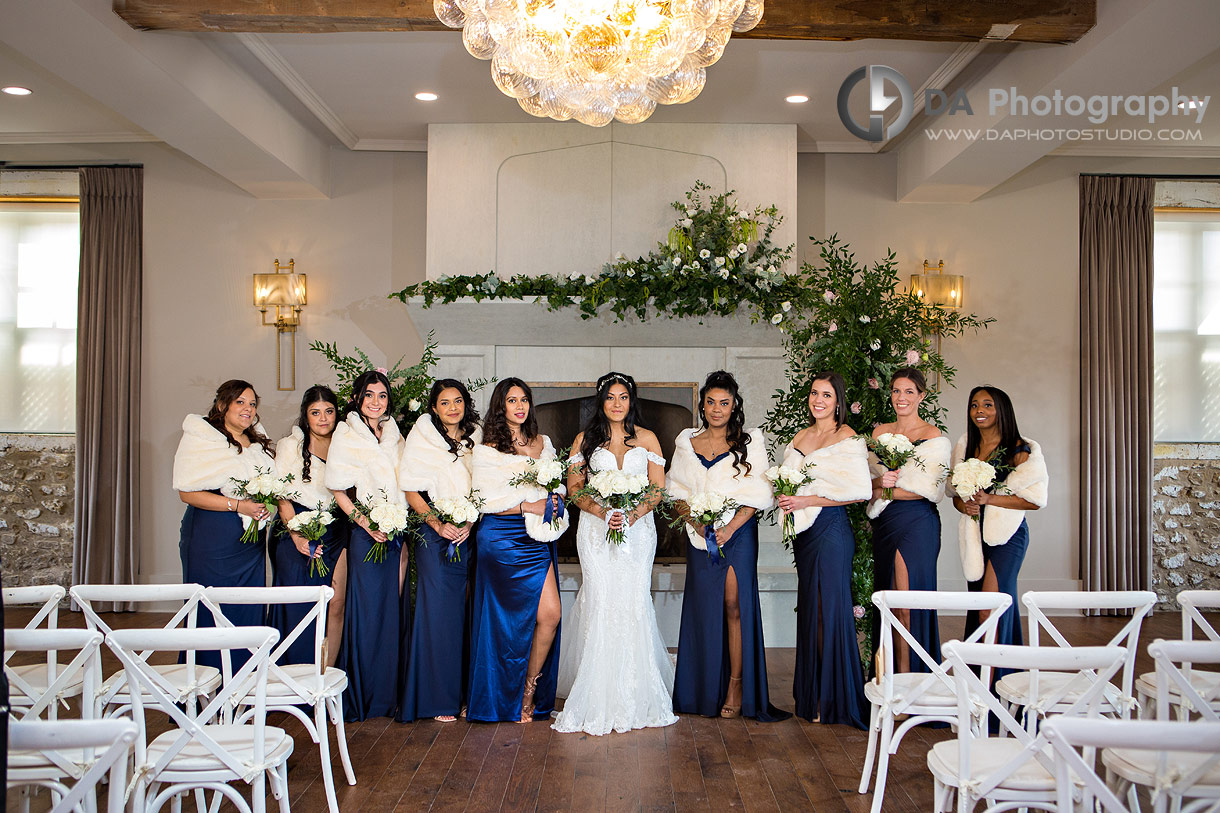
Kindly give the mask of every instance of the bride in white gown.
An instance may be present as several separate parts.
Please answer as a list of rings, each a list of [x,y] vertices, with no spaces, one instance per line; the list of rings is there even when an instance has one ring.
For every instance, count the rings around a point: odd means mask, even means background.
[[[624,517],[622,512],[609,511],[586,496],[575,503],[581,509],[576,544],[582,571],[582,585],[565,623],[557,692],[567,700],[552,726],[556,731],[600,735],[639,728],[667,726],[678,721],[672,710],[673,667],[658,630],[650,587],[657,537],[651,503],[643,503]],[[572,458],[578,462],[569,475],[569,494],[584,486],[587,471],[617,470],[647,474],[654,484],[664,485],[664,462],[655,434],[636,425],[636,387],[632,377],[611,372],[597,381],[599,408],[574,443]],[[627,529],[622,545],[606,541],[607,523]]]

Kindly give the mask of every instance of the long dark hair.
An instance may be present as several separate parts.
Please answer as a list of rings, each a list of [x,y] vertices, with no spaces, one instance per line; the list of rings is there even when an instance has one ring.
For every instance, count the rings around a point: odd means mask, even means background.
[[[508,393],[514,386],[522,389],[530,406],[526,420],[520,428],[527,444],[539,435],[532,392],[528,384],[516,377],[509,377],[499,381],[492,392],[484,425],[484,444],[492,447],[505,454],[515,454],[516,450],[513,441],[511,429],[508,425],[506,417],[506,401]]]
[[[370,370],[363,373],[353,381],[351,400],[344,408],[344,419],[353,412],[360,416],[361,421],[365,424],[376,437],[376,429],[360,411],[360,406],[370,385],[374,383],[380,383],[385,387],[387,394],[387,408],[381,422],[392,419],[394,406],[393,401],[393,393],[388,379],[386,375],[376,370]]]
[[[598,379],[596,387],[596,404],[593,412],[582,430],[583,435],[580,453],[584,457],[586,468],[596,449],[610,440],[611,434],[610,420],[605,414],[604,403],[611,388],[618,383],[628,390],[629,404],[623,423],[626,441],[634,440],[636,427],[640,425],[639,421],[636,383],[631,376],[616,372],[610,372]]]
[[[298,419],[296,426],[303,432],[302,451],[303,464],[302,469],[302,482],[312,482],[310,473],[312,456],[310,449],[312,437],[308,421],[308,409],[317,402],[324,402],[336,407],[336,421],[338,417],[338,402],[335,393],[328,387],[324,385],[315,385],[306,390],[301,401]]]
[[[748,476],[752,468],[747,459],[748,453],[747,446],[752,440],[744,428],[744,403],[739,391],[739,386],[732,374],[722,370],[709,373],[699,392],[699,409],[701,422],[705,430],[709,425],[705,414],[704,403],[708,392],[713,389],[721,389],[730,393],[733,403],[731,414],[726,429],[726,440],[733,458],[734,469],[739,473],[743,473]]]
[[[836,429],[841,428],[846,420],[847,406],[846,402],[845,381],[839,373],[827,370],[816,373],[810,380],[810,392],[814,383],[820,381],[828,381],[835,392],[836,402],[833,415],[836,425]]]
[[[459,442],[450,437],[443,423],[435,411],[440,394],[447,389],[455,389],[459,391],[464,403],[464,413],[459,425],[462,436],[460,444],[469,449],[474,445],[472,437],[479,420],[479,415],[471,400],[470,393],[464,384],[457,380],[448,378],[435,381],[430,391],[428,403],[428,411],[432,424],[447,443],[455,458],[459,458]]]
[[[233,379],[224,382],[217,388],[213,404],[204,420],[227,438],[228,443],[236,447],[240,452],[243,448],[241,444],[227,429],[224,420],[224,416],[231,403],[247,390],[254,392],[255,408],[255,419],[249,427],[242,432],[251,443],[258,443],[269,455],[274,456],[271,440],[257,430],[258,423],[257,406],[261,400],[253,386],[244,380]]]
[[[1002,390],[990,385],[981,385],[973,388],[969,395],[967,405],[967,414],[969,414],[969,404],[979,392],[986,391],[991,397],[995,405],[997,422],[1000,435],[1000,439],[997,449],[1003,450],[1005,464],[1012,465],[1014,456],[1024,444],[1018,426],[1010,397]],[[967,457],[974,457],[978,453],[981,443],[981,433],[976,424],[967,419]]]

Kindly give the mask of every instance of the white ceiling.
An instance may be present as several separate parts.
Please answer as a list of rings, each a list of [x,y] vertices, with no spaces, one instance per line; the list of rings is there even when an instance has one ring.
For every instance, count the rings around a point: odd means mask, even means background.
[[[329,149],[423,150],[429,123],[536,122],[493,87],[486,62],[470,57],[456,32],[292,34],[197,34],[133,31],[112,12],[109,0],[41,0],[35,3],[0,2],[0,85],[19,84],[36,91],[29,97],[0,96],[0,144],[161,139],[259,197],[319,197],[329,193]],[[698,123],[746,122],[795,124],[802,152],[899,151],[902,200],[973,199],[1051,151],[1096,154],[1172,154],[1171,145],[1117,144],[929,145],[922,130],[932,126],[1012,124],[1001,117],[916,118],[901,138],[876,146],[850,136],[837,117],[835,97],[844,77],[863,64],[885,64],[900,70],[915,89],[967,87],[976,109],[985,106],[986,88],[1013,85],[1030,95],[1059,87],[1066,93],[1149,93],[1176,86],[1199,96],[1220,90],[1220,7],[1212,0],[1101,0],[1097,26],[1073,46],[869,41],[849,42],[734,40],[710,72],[704,93],[690,104],[659,108],[650,121]],[[1202,125],[1205,138],[1180,154],[1220,156],[1220,97]],[[863,85],[851,96],[860,120],[867,118]],[[436,91],[440,100],[426,104],[412,98],[420,90]],[[796,92],[810,96],[808,104],[790,105],[783,98]]]

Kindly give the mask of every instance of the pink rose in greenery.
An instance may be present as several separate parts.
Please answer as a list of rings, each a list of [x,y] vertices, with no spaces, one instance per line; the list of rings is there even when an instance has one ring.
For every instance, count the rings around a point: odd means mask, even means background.
[[[868,384],[869,388],[874,389],[880,389],[880,384],[876,378],[868,378]]]
[[[854,414],[859,414],[862,408],[860,402],[857,401],[852,403],[850,407],[850,411]]]
[[[388,371],[387,368],[381,367],[375,367],[374,371],[383,375],[388,375]]]
[[[833,303],[838,299],[838,295],[832,291],[826,290],[823,295],[824,299],[828,304]]]
[[[906,353],[906,363],[909,365],[915,365],[919,363],[920,359],[920,354],[918,350],[908,350]]]
[[[827,333],[833,333],[837,331],[838,327],[837,322],[831,321],[827,328]]]

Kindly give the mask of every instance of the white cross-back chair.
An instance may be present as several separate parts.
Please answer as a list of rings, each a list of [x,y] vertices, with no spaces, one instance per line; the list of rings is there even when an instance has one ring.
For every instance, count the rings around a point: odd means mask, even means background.
[[[1195,640],[1197,634],[1201,639],[1220,643],[1220,634],[1204,615],[1204,611],[1220,611],[1220,590],[1189,590],[1178,593],[1176,598],[1181,608],[1181,639],[1187,641]],[[1155,713],[1154,701],[1158,696],[1157,671],[1141,674],[1135,683],[1135,689],[1140,702],[1141,714],[1146,717],[1153,717]],[[1212,671],[1192,670],[1188,668],[1184,671],[1197,693],[1205,694],[1220,687],[1220,672]],[[1180,707],[1178,691],[1171,686],[1168,698],[1170,705],[1176,708]],[[1158,714],[1158,719],[1168,719]]]
[[[344,670],[324,665],[324,650],[328,605],[335,592],[328,586],[295,586],[291,587],[204,588],[205,603],[217,616],[219,626],[232,627],[231,622],[220,614],[218,604],[258,604],[263,605],[312,603],[312,607],[295,627],[282,638],[271,655],[267,681],[267,709],[273,711],[284,711],[298,718],[319,748],[324,786],[331,813],[339,813],[331,763],[327,712],[335,729],[338,749],[348,784],[355,785],[356,781],[347,746],[341,697],[348,684],[348,678]],[[280,660],[298,638],[310,630],[314,635],[314,660],[307,664],[279,664]],[[242,719],[250,713],[253,702],[252,689],[235,696],[237,705],[245,708],[238,718]],[[301,711],[302,704],[313,707],[313,719]]]
[[[989,611],[988,617],[967,639],[967,643],[993,643],[1000,618],[1011,603],[1011,597],[1005,593],[978,592],[902,591],[889,590],[875,592],[871,599],[880,611],[881,625],[878,646],[881,657],[881,674],[865,685],[865,694],[871,705],[868,748],[858,793],[867,794],[875,756],[877,760],[876,782],[871,811],[877,813],[882,809],[890,755],[896,753],[904,736],[915,726],[931,722],[957,723],[957,703],[954,683],[947,664],[935,660],[895,615],[894,610]],[[899,673],[894,670],[895,636],[900,636],[928,671]],[[977,724],[986,710],[980,702]],[[910,715],[896,728],[898,715]]]
[[[93,606],[122,602],[130,604],[151,605],[169,603],[182,604],[164,625],[164,629],[195,628],[202,585],[186,584],[131,585],[78,585],[71,588],[70,596],[83,613],[87,627],[108,636],[113,630]],[[153,666],[176,690],[177,700],[194,708],[221,685],[220,669],[196,663],[195,651],[186,651],[182,663],[159,664]],[[104,680],[97,696],[97,716],[119,716],[131,708],[125,671],[121,669]],[[146,661],[151,653],[145,652],[138,655]]]
[[[1048,613],[1059,611],[1117,610],[1132,613],[1127,622],[1106,644],[1123,647],[1128,652],[1120,675],[1120,685],[1112,685],[1106,689],[1101,713],[1126,718],[1137,704],[1133,694],[1135,657],[1143,620],[1156,603],[1156,594],[1150,591],[1029,591],[1022,596],[1029,620],[1029,646],[1069,647],[1073,646],[1055,625]],[[1072,703],[1074,697],[1059,692],[1059,686],[1072,677],[1045,671],[1034,673],[1022,671],[1008,674],[996,682],[995,693],[1013,708],[1024,707],[1026,729],[1033,731],[1041,717],[1056,710],[1055,703]],[[1051,696],[1059,697],[1057,701],[1051,702]],[[1043,640],[1042,632],[1051,640]]]
[[[935,744],[928,754],[927,763],[934,778],[934,811],[953,810],[952,799],[956,791],[956,808],[959,813],[973,811],[979,800],[986,800],[989,813],[1029,807],[1055,810],[1056,794],[1053,764],[1042,732],[1030,733],[990,692],[971,666],[1013,669],[1052,670],[1071,675],[1050,698],[1055,700],[1056,715],[1096,717],[1102,702],[1106,684],[1121,669],[1126,652],[1121,647],[1091,647],[1057,648],[1006,645],[970,644],[952,641],[942,647],[952,667],[957,697],[957,738]],[[978,713],[974,706],[981,700],[1008,736],[989,736],[985,727],[977,736],[970,726]]]
[[[1168,800],[1176,811],[1186,797],[1207,798],[1220,810],[1220,753],[1200,754],[1183,748],[1191,740],[1190,727],[1176,729],[1185,733],[1182,739],[1165,746],[1174,750],[1149,750],[1137,747],[1111,746],[1102,753],[1102,760],[1115,787],[1129,787],[1128,799],[1134,806],[1136,785],[1150,789],[1157,812],[1165,811]],[[1184,721],[1194,713],[1202,723],[1220,725],[1220,685],[1206,686],[1201,693],[1190,675],[1194,664],[1220,665],[1220,641],[1167,641],[1158,639],[1147,648],[1156,665],[1157,696],[1156,701],[1158,721],[1170,722],[1171,707],[1176,707]]]
[[[128,719],[111,720],[13,721],[8,728],[9,765],[8,786],[37,785],[50,789],[54,800],[50,813],[66,813],[79,810],[96,810],[96,786],[109,773],[109,811],[122,811],[128,757],[138,732],[137,724]],[[28,767],[14,767],[14,763],[66,764],[74,769],[62,776],[49,777],[42,771]],[[75,779],[70,788],[64,781],[69,778]]]
[[[1220,723],[1135,720],[1089,719],[1057,717],[1044,721],[1042,730],[1053,750],[1057,766],[1056,779],[1059,809],[1070,812],[1079,785],[1083,784],[1085,798],[1096,802],[1096,809],[1103,813],[1138,813],[1131,794],[1125,799],[1097,775],[1090,760],[1080,752],[1102,749],[1103,757],[1116,751],[1142,754],[1141,761],[1151,764],[1163,763],[1166,755],[1187,759],[1197,767],[1189,772],[1163,776],[1162,792],[1155,794],[1157,809],[1164,810],[1169,790],[1194,800],[1180,806],[1181,813],[1220,812],[1220,797],[1214,795],[1218,788],[1204,789],[1196,783],[1215,774],[1220,759]],[[1197,793],[1213,794],[1198,798]]]
[[[279,633],[271,627],[239,627],[235,628],[115,630],[105,642],[125,666],[128,683],[140,690],[131,692],[133,718],[142,732],[136,740],[131,799],[134,813],[155,813],[171,798],[176,811],[180,804],[178,797],[190,790],[212,790],[230,800],[242,813],[263,813],[267,781],[282,813],[289,813],[286,763],[293,750],[293,740],[283,729],[266,725],[266,680],[268,659]],[[251,655],[238,672],[224,682],[204,709],[197,711],[177,706],[176,689],[139,654],[145,651],[159,652],[187,650],[219,650],[227,667],[231,650],[249,650]],[[209,723],[234,703],[234,695],[247,691],[249,678],[254,680],[253,713],[245,723]],[[149,741],[145,721],[145,696],[172,720],[174,727]],[[250,805],[229,783],[243,781],[251,787]],[[218,795],[212,809],[220,804]]]
[[[45,585],[11,588],[4,588],[3,593],[4,607],[37,607],[35,613],[25,626],[25,630],[40,629],[57,629],[58,608],[66,593],[63,587],[56,585]],[[36,690],[46,687],[46,674],[58,672],[56,664],[57,653],[54,649],[46,651],[45,667],[38,664],[25,664],[12,667],[8,665],[10,654],[7,650],[4,657],[5,668],[10,680],[18,682],[11,691],[10,705],[21,707],[30,705],[29,697],[17,686],[29,686]],[[61,688],[61,698],[70,698],[80,694],[82,684],[75,682]],[[52,708],[50,718],[55,719],[55,712]]]

